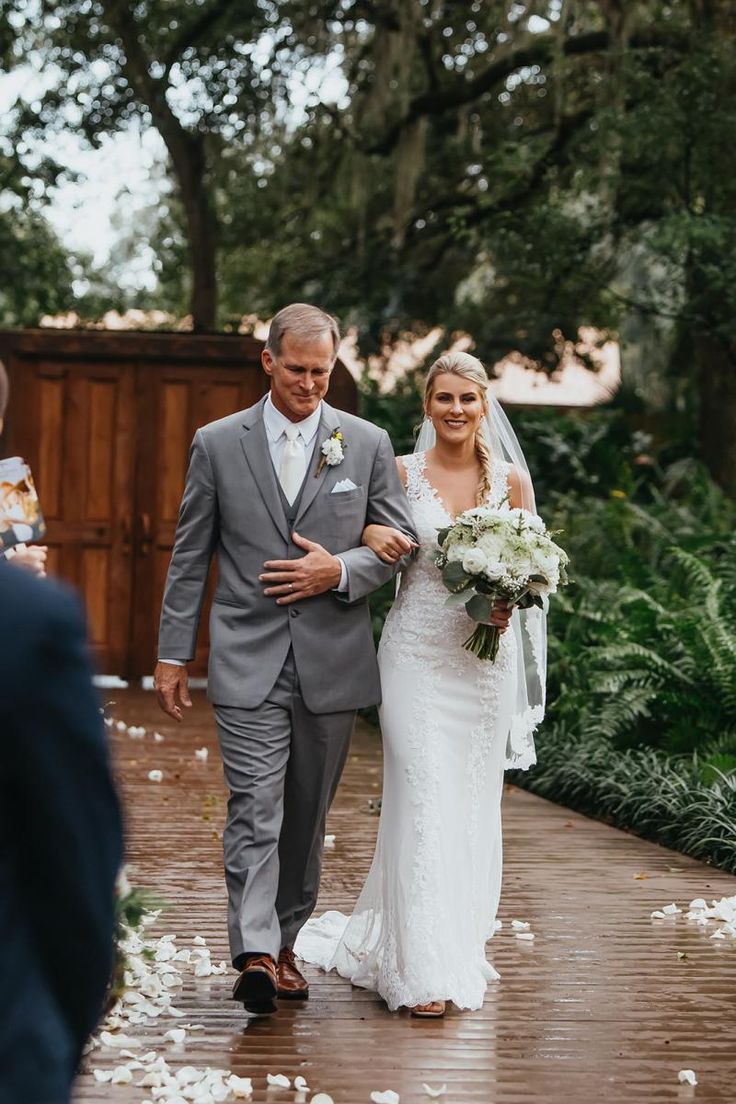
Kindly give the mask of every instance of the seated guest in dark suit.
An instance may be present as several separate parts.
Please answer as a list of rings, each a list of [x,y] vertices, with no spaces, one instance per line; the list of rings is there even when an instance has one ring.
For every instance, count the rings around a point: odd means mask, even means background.
[[[100,1016],[112,965],[114,918],[114,883],[122,852],[120,811],[110,771],[104,732],[88,659],[84,621],[77,600],[61,586],[35,577],[0,559],[0,939],[0,1104],[66,1104],[84,1043]]]

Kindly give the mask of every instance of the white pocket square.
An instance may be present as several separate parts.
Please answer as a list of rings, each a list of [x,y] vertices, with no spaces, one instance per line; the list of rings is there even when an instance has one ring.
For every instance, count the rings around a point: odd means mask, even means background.
[[[345,492],[358,488],[351,479],[347,478],[336,483],[331,490],[331,494]]]

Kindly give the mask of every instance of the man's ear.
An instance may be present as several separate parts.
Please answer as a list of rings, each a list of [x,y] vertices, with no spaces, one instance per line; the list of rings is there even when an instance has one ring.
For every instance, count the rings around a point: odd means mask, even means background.
[[[261,353],[261,363],[265,373],[270,376],[272,375],[273,361],[273,357],[268,349],[264,348]]]

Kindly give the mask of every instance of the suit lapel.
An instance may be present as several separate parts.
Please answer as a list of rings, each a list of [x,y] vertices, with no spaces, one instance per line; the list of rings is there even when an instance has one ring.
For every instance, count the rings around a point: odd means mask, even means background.
[[[293,528],[298,529],[300,521],[323,486],[330,466],[323,463],[321,473],[316,474],[322,458],[322,444],[340,425],[339,412],[323,401],[322,413],[310,464]]]
[[[240,439],[242,448],[258,489],[279,532],[288,542],[289,536],[287,521],[283,510],[278,483],[269,452],[267,436],[263,419],[264,399],[246,412],[243,422],[246,431]]]

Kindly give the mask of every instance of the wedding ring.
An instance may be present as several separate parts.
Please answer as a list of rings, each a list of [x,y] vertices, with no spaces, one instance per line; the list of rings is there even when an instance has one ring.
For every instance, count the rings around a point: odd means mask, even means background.
[[[294,588],[294,583],[292,582],[290,582],[289,584],[289,588],[292,592]]]

